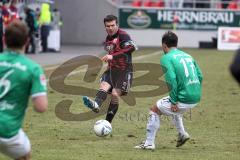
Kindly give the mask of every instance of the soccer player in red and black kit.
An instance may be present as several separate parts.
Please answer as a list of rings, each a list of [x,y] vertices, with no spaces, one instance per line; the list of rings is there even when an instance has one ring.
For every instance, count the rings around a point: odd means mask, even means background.
[[[136,50],[136,46],[135,45],[128,34],[124,30],[119,29],[117,17],[113,15],[107,15],[104,19],[104,23],[106,31],[108,35],[105,42],[105,49],[108,53],[102,57],[102,60],[108,63],[107,69],[103,74],[100,81],[100,86],[99,90],[96,95],[95,100],[91,100],[90,98],[85,96],[83,97],[84,105],[91,109],[98,114],[99,109],[102,104],[106,99],[108,93],[111,94],[111,99],[107,113],[106,120],[111,123],[118,109],[119,103],[119,97],[127,94],[132,82],[132,73],[133,69],[132,62],[132,52]]]

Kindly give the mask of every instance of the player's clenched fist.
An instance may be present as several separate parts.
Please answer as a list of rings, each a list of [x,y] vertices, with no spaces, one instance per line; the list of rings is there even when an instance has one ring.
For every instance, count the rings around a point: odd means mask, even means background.
[[[106,55],[102,57],[101,60],[106,62],[112,60],[113,58],[113,56],[111,55]]]

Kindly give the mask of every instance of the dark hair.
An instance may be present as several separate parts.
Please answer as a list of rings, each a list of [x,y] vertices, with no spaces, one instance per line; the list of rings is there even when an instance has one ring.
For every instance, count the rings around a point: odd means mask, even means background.
[[[5,41],[8,48],[21,48],[26,44],[28,37],[28,29],[27,25],[19,20],[14,20],[6,27],[5,34]]]
[[[162,39],[162,43],[166,44],[168,48],[169,46],[169,48],[172,47],[177,47],[178,42],[178,38],[176,34],[170,31],[168,31],[163,35]]]
[[[106,21],[107,22],[116,21],[116,24],[118,24],[118,18],[116,16],[112,15],[107,15],[104,19],[104,25]]]

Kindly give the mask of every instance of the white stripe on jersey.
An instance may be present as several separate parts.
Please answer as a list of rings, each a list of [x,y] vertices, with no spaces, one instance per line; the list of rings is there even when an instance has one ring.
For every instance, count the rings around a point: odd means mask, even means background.
[[[45,92],[38,92],[40,93],[36,93],[30,96],[33,98],[40,96],[47,95],[47,93]]]

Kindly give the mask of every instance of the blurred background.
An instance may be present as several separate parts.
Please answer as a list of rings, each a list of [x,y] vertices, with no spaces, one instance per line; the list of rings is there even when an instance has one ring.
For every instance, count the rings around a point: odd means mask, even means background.
[[[161,35],[168,30],[174,30],[179,36],[179,47],[202,48],[209,48],[228,49],[233,50],[237,49],[240,42],[240,33],[239,29],[240,23],[240,0],[80,0],[82,1],[73,0],[2,0],[1,6],[3,15],[3,31],[8,22],[6,17],[5,8],[13,8],[13,3],[16,7],[17,17],[24,20],[25,16],[24,8],[28,7],[33,11],[36,16],[39,29],[36,29],[36,32],[41,32],[41,20],[39,20],[42,9],[42,4],[46,3],[50,5],[51,18],[48,39],[48,44],[50,51],[60,51],[60,45],[101,45],[104,40],[106,35],[103,22],[103,18],[108,14],[118,15],[120,28],[124,28],[132,37],[136,42],[138,46],[149,47],[158,47],[161,43]],[[35,43],[39,44],[41,40],[41,33],[38,33],[39,37],[35,39]],[[36,45],[40,47],[39,51],[41,51],[41,45]],[[13,14],[9,12],[8,16]]]

